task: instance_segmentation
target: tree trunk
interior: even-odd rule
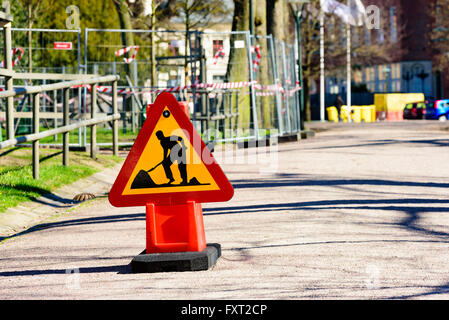
[[[266,0],[267,12],[267,34],[272,34],[277,40],[282,41],[286,40],[285,32],[289,30],[284,30],[288,24],[288,20],[289,18],[288,13],[289,11],[287,6],[286,1],[280,0]]]
[[[155,23],[155,10],[154,1],[151,1],[151,6],[152,6],[150,18],[150,30],[152,31],[150,34],[150,49],[149,47],[150,53],[150,83],[151,87],[155,87],[156,85],[156,53],[154,47],[154,32],[153,34]]]
[[[305,79],[304,79],[303,83],[304,89],[303,87],[304,92],[305,112],[305,121],[311,121],[311,110],[310,91],[310,79],[309,77]]]
[[[185,59],[184,60],[184,77],[185,77],[184,81],[184,85],[187,86],[188,82],[188,66],[189,62],[187,57],[188,53],[189,36],[190,28],[190,14],[188,10],[188,1],[186,0],[186,14],[185,27],[185,31],[184,52]]]
[[[129,9],[126,0],[115,0],[114,3],[119,17],[121,29],[132,30],[133,28],[131,23],[131,19],[129,13]],[[134,44],[133,34],[130,32],[125,32],[121,33],[122,43],[124,47],[133,46]],[[133,63],[125,64],[125,71],[129,78],[133,79],[132,74],[133,76],[136,65]],[[126,99],[127,103],[126,102],[125,110],[129,111],[133,111],[133,99]],[[136,83],[131,84],[134,86],[139,85]]]
[[[226,76],[227,81],[245,81],[249,78],[248,67],[248,62],[247,47],[243,50],[239,49],[234,49],[230,51],[229,62],[227,67],[227,71]],[[249,2],[246,0],[234,0],[234,16],[232,26],[232,31],[244,31],[249,30]],[[245,40],[242,35],[232,34],[230,39],[231,47],[234,47],[235,41]]]
[[[229,60],[227,68],[226,79],[228,82],[249,81],[249,75],[248,50],[245,36],[238,34],[232,34],[230,40],[231,50],[229,56]],[[249,18],[250,14],[249,9],[249,0],[234,0],[234,15],[232,25],[232,31],[245,31],[249,30]],[[239,90],[238,98],[239,112],[239,128],[245,127],[250,121],[250,97],[247,93],[249,88],[244,88]],[[236,41],[244,41],[246,47],[241,49],[235,48]],[[234,109],[233,112],[238,111]]]
[[[266,0],[253,0],[255,3],[255,34],[262,37],[253,43],[260,46],[261,57],[260,62],[256,76],[257,83],[264,85],[269,85],[274,83],[274,79],[270,65],[269,60],[271,56],[269,51],[269,47],[265,38],[267,35],[267,5]],[[260,111],[257,112],[260,120],[259,123],[264,129],[269,129],[274,127],[274,121],[273,117],[274,105],[271,103],[272,97],[258,97],[255,101],[260,102]]]
[[[133,29],[131,21],[131,18],[129,14],[129,9],[126,0],[115,0],[114,3],[119,17],[121,29],[131,30]],[[122,43],[124,47],[133,46],[134,42],[133,34],[129,32],[124,32],[121,34],[122,38]],[[126,72],[131,80],[134,69],[134,64],[126,64]],[[136,83],[132,85],[137,85]]]

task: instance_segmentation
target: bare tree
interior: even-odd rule
[[[433,59],[434,68],[440,72],[447,69],[449,66],[449,22],[446,18],[449,13],[449,0],[432,0],[429,5],[429,10],[431,19],[429,27],[431,31],[429,39],[429,48],[431,48],[431,52]]]

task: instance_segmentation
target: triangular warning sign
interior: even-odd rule
[[[141,206],[151,203],[162,205],[181,204],[193,201],[198,203],[226,201],[233,197],[233,190],[232,186],[204,143],[174,96],[169,93],[161,93],[148,113],[147,119],[141,129],[129,154],[109,194],[109,200],[111,204],[118,207]]]

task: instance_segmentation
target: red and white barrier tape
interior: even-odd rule
[[[255,86],[257,90],[270,91],[274,92],[278,91],[282,93],[284,92],[284,88],[280,84],[268,85],[260,85],[258,84]]]
[[[298,81],[296,88],[289,90],[285,90],[280,84],[272,85],[263,85],[257,84],[257,81],[249,82],[251,81],[243,81],[241,82],[215,83],[195,84],[185,86],[180,86],[161,89],[147,90],[135,92],[137,94],[154,93],[158,94],[164,92],[177,92],[192,88],[201,89],[238,89],[248,87],[253,85],[256,90],[256,96],[273,96],[278,92],[285,95],[292,96],[296,91],[301,90]],[[112,93],[112,86],[97,86],[97,92],[101,93],[110,94]],[[128,95],[132,94],[132,91],[126,88],[117,89],[117,94],[124,94]],[[71,87],[72,89],[81,88],[86,88],[91,92],[91,85],[79,85]],[[5,89],[0,87],[0,91],[4,91]]]
[[[238,89],[248,87],[253,84],[256,90],[264,91],[269,93],[265,93],[262,95],[275,95],[276,92],[285,93],[290,95],[295,92],[302,88],[298,85],[293,89],[286,91],[280,84],[272,85],[263,85],[257,84],[257,81],[249,82],[251,81],[243,81],[241,82],[215,83],[194,84],[185,86],[179,86],[160,89],[148,90],[136,93],[140,94],[145,93],[152,93],[173,92],[177,92],[185,90],[194,88],[199,89]],[[112,93],[112,87],[108,86],[97,86],[97,91],[101,93],[105,93],[109,94]],[[118,89],[117,92],[119,94],[130,94],[133,92],[125,88],[123,89]],[[91,85],[80,85],[71,88],[86,87],[91,91]]]
[[[123,58],[125,63],[129,64],[130,63],[134,60],[135,60],[137,53],[139,49],[139,46],[128,46],[128,47],[121,49],[117,50],[115,53],[116,56],[122,56],[133,49],[135,49],[133,55],[129,58]]]
[[[196,88],[197,89],[203,89],[207,88],[216,89],[235,89],[247,87],[251,85],[256,83],[256,81],[251,82],[249,81],[244,81],[242,82],[234,82],[224,83],[198,84],[194,84],[186,86],[180,86],[162,89],[158,89],[151,91],[152,93],[171,92],[175,92],[182,91],[186,89]]]
[[[216,89],[237,89],[247,87],[252,84],[256,84],[256,81],[251,82],[247,81],[241,82],[218,83],[204,84],[195,84],[184,86],[179,86],[161,89],[148,90],[140,92],[135,93],[152,93],[173,92],[177,92],[192,88],[203,89],[207,88]],[[112,86],[97,86],[97,91],[101,93],[105,93],[109,94],[112,93]],[[130,94],[133,92],[125,88],[126,89],[118,89],[117,92],[119,94]],[[71,88],[87,87],[90,92],[91,86],[89,85],[79,85]]]
[[[278,92],[282,94],[284,94],[284,96],[293,96],[294,93],[300,90],[301,90],[301,85],[300,87],[299,84],[294,88],[289,90],[285,90],[282,86],[278,85],[262,86],[258,85],[256,89],[261,91],[256,92],[257,97],[258,96],[274,96]]]
[[[111,94],[112,92],[112,87],[110,86],[97,86],[97,92],[102,93]],[[125,88],[123,89],[117,89],[117,94],[126,94],[128,95],[132,93],[132,91]],[[90,92],[91,90],[91,85],[79,85],[71,87],[72,89],[83,88],[87,88]]]
[[[18,47],[19,48],[14,48],[12,51],[12,57],[14,57],[18,51],[19,52],[20,52],[19,56],[13,61],[12,62],[12,67],[14,67],[19,61],[23,56],[24,54],[24,50],[22,48]],[[0,63],[0,68],[4,68],[4,61],[3,61],[1,62]]]
[[[256,55],[254,59],[253,60],[254,72],[257,72],[260,64],[261,57],[261,53],[260,46],[258,45],[254,46],[251,46],[251,53]]]
[[[258,82],[254,81],[253,82],[247,81],[240,81],[242,82],[238,82],[218,83],[204,84],[200,84],[194,85],[198,88],[203,88],[222,89],[235,89],[247,87],[254,83],[254,85]]]
[[[219,58],[223,58],[225,57],[225,53],[223,48],[219,48],[216,53],[214,57],[214,63],[212,64],[216,65],[217,63]]]
[[[97,91],[101,93],[112,93],[112,87],[102,86],[97,86]],[[131,94],[131,91],[127,89],[117,89],[117,94]],[[89,92],[91,89],[92,88],[89,88]]]

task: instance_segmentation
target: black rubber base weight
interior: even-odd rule
[[[220,244],[212,243],[207,245],[206,249],[200,252],[187,252],[165,253],[146,254],[145,250],[131,261],[132,273],[144,273],[167,272],[196,271],[207,270],[213,266],[221,255],[221,248]]]

